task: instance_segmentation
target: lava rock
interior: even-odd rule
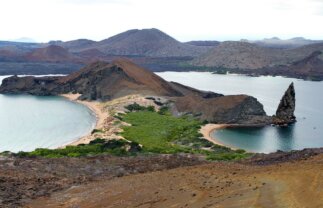
[[[296,118],[294,114],[296,104],[295,93],[294,85],[292,82],[290,85],[283,96],[277,109],[276,113],[273,117],[273,124],[279,125],[281,126],[291,124],[295,122],[296,122]]]

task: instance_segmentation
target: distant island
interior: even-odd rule
[[[94,41],[85,39],[81,39],[64,42],[62,41],[51,41],[47,43],[30,43],[20,42],[0,41],[0,75],[25,74],[69,74],[90,63],[96,61],[111,61],[118,57],[128,58],[137,64],[153,71],[209,71],[222,74],[229,73],[236,73],[257,76],[261,75],[282,76],[313,80],[322,80],[323,76],[322,68],[323,64],[323,41],[319,41],[309,40],[299,37],[286,40],[275,38],[253,41],[249,40],[233,41],[192,41],[183,43],[175,39],[161,31],[153,28],[154,29],[130,30],[101,41]]]

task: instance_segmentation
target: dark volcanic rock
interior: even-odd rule
[[[7,94],[22,94],[20,93],[28,94],[45,96],[52,95],[57,95],[60,91],[60,87],[56,84],[57,80],[61,77],[37,77],[29,76],[20,78],[17,76],[11,76],[13,77],[5,78],[2,82],[2,84],[0,88],[0,93]]]
[[[173,111],[180,115],[189,113],[201,119],[212,123],[227,124],[259,125],[266,125],[271,123],[271,117],[267,116],[263,108],[263,105],[257,101],[257,99],[253,97],[245,95],[223,96],[211,98],[206,98],[193,95],[186,95],[188,96],[180,97],[176,98]]]
[[[294,114],[295,108],[295,103],[296,101],[295,96],[295,92],[294,85],[292,82],[282,98],[279,105],[275,115],[273,118],[273,123],[276,124],[280,125],[283,124],[288,124],[296,122],[296,118]]]

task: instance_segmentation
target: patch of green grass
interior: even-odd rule
[[[173,142],[180,139],[184,139],[191,140],[199,136],[198,130],[200,126],[200,122],[193,119],[180,118],[176,118],[170,115],[162,115],[155,112],[143,111],[139,111],[137,112],[131,112],[123,116],[123,121],[131,124],[133,126],[127,126],[123,127],[124,132],[122,134],[126,139],[137,142],[143,145],[145,151],[153,152],[158,153],[166,153],[173,152],[184,151],[184,148],[179,145],[172,143]]]
[[[133,142],[129,142],[124,140],[111,140],[107,141],[102,139],[97,138],[88,144],[81,144],[77,146],[68,146],[62,149],[53,149],[39,148],[31,152],[19,152],[15,155],[22,157],[32,157],[39,156],[49,158],[72,157],[77,157],[93,155],[104,154],[110,154],[119,156],[126,155],[131,155],[132,153],[141,151],[141,147],[137,143]]]
[[[220,153],[213,153],[207,154],[207,155],[206,159],[209,160],[222,160],[226,161],[233,160],[238,160],[243,159],[247,157],[251,156],[251,154],[241,153],[237,153],[233,151],[234,152]]]
[[[250,156],[242,150],[235,151],[223,146],[216,145],[204,139],[198,131],[203,123],[189,116],[185,116],[178,118],[175,117],[165,111],[162,113],[158,112],[140,111],[136,112],[130,112],[127,114],[122,116],[122,120],[132,125],[130,126],[124,126],[121,135],[126,139],[143,145],[143,151],[147,152],[167,154],[172,153],[180,153],[180,152],[206,155],[206,158],[210,160],[232,160],[241,159]]]

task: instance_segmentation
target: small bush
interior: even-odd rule
[[[155,107],[153,106],[148,106],[146,109],[146,110],[151,112],[155,112]]]
[[[136,103],[131,104],[127,106],[125,106],[126,109],[131,112],[136,111],[141,111],[147,109],[143,106],[142,106],[135,102]]]
[[[246,151],[242,149],[238,149],[236,150],[235,151],[235,152],[241,154],[246,153]]]
[[[124,107],[130,112],[142,111],[146,111],[155,112],[155,107],[153,106],[147,106],[149,107],[142,106],[138,104],[136,102],[127,106]]]
[[[100,138],[96,138],[95,140],[90,141],[89,145],[90,144],[91,145],[98,144],[102,144],[106,142],[106,140]],[[86,144],[79,144],[83,146]]]
[[[101,129],[93,129],[91,133],[92,134],[97,133],[101,133],[105,132]]]
[[[158,112],[160,115],[166,115],[169,111],[169,107],[165,106],[164,106],[160,108]]]

